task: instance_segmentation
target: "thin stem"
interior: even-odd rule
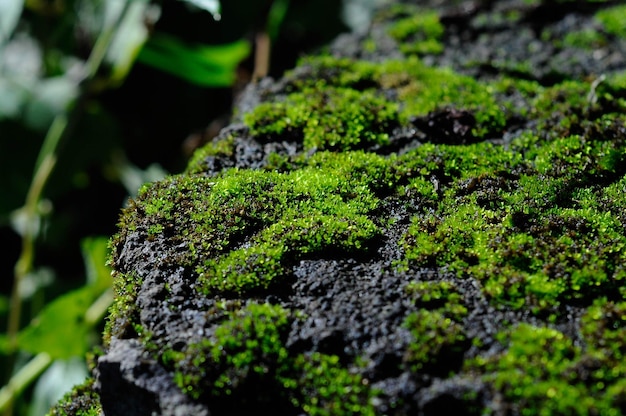
[[[10,411],[13,399],[19,395],[51,365],[52,359],[50,355],[46,353],[39,353],[18,371],[0,391],[0,412],[5,412]]]
[[[105,29],[98,38],[87,61],[87,73],[76,102],[73,108],[57,116],[50,127],[42,145],[35,167],[33,176],[22,211],[26,225],[22,237],[22,250],[14,270],[14,279],[7,326],[8,348],[8,367],[9,375],[15,363],[15,354],[18,348],[18,333],[20,329],[22,310],[21,288],[23,280],[33,269],[35,253],[35,243],[37,235],[38,207],[46,185],[56,165],[59,151],[63,142],[67,139],[80,116],[91,85],[102,63],[116,31],[129,9],[132,0],[127,0],[114,23]],[[0,411],[10,414],[12,401],[50,364],[51,360],[49,354],[41,353],[34,358],[14,376],[10,380],[8,385],[0,391]]]

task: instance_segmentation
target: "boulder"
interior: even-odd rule
[[[104,349],[93,370],[93,379],[54,409],[52,414],[73,414],[70,408],[110,416],[276,414],[284,415],[619,414],[626,409],[626,33],[626,6],[610,1],[531,1],[513,0],[444,2],[433,0],[416,4],[398,3],[380,8],[367,32],[343,35],[318,54],[308,56],[279,80],[265,79],[248,87],[238,100],[231,124],[193,156],[185,172],[145,186],[122,213],[118,232],[112,239],[115,297],[104,335]]]

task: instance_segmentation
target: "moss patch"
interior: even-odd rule
[[[182,352],[167,351],[160,359],[175,371],[175,380],[182,389],[194,398],[220,403],[215,411],[244,412],[270,410],[290,414],[299,409],[311,415],[373,415],[372,399],[376,394],[359,375],[350,373],[336,356],[317,353],[294,355],[285,345],[291,320],[296,319],[293,314],[277,305],[250,303],[246,306],[229,314],[224,322],[218,326],[212,338],[189,346]]]
[[[68,393],[47,413],[47,416],[98,416],[102,414],[102,407],[99,400],[99,395],[93,390],[94,379],[90,378],[83,384],[75,387],[72,391]]]

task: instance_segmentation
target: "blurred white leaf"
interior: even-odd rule
[[[144,22],[147,17],[154,22],[158,17],[160,13],[158,6],[149,4],[147,1],[134,1],[130,6],[121,23],[116,29],[114,37],[108,49],[106,59],[113,69],[112,74],[113,79],[119,81],[123,80],[128,73],[138,54],[141,48],[147,39],[149,34]],[[107,21],[111,22],[111,17],[122,11],[116,3],[124,3],[110,0],[107,4]]]
[[[33,394],[33,401],[29,413],[30,416],[40,416],[48,413],[52,405],[58,402],[65,393],[71,390],[74,386],[82,383],[87,378],[88,374],[87,367],[83,359],[75,358],[65,360],[56,360],[42,375],[36,383]]]
[[[26,101],[28,94],[27,90],[18,84],[9,79],[0,77],[0,121],[4,118],[17,118],[22,108],[23,103]]]
[[[60,76],[41,80],[32,92],[32,96],[27,105],[24,117],[26,124],[35,129],[47,129],[55,116],[67,110],[67,106],[78,96],[79,88],[75,82],[67,77]]]
[[[195,6],[212,14],[215,20],[221,20],[221,6],[219,0],[182,0]]]
[[[21,15],[24,3],[24,0],[0,0],[0,46],[9,38],[16,26]]]

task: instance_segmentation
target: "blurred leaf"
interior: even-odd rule
[[[155,34],[146,43],[139,56],[139,60],[147,64],[175,75],[195,84],[210,87],[222,87],[231,86],[235,81],[237,65],[250,53],[250,44],[244,39],[231,43],[212,46],[188,45],[172,36],[163,34]]]
[[[114,37],[107,53],[106,59],[113,69],[111,76],[112,81],[119,82],[125,78],[136,59],[143,45],[148,37],[148,30],[144,21],[148,13],[154,21],[159,12],[157,5],[150,5],[147,0],[133,2],[121,23],[116,27]],[[116,7],[121,9],[122,1],[110,1],[106,2],[107,10],[107,15],[114,14],[109,10]]]
[[[0,120],[7,118],[16,118],[19,116],[23,103],[27,100],[28,93],[25,89],[16,83],[9,79],[0,77]]]
[[[286,15],[289,6],[290,0],[274,0],[268,14],[267,23],[267,29],[268,34],[272,40],[276,40],[282,23]]]
[[[92,237],[81,240],[81,248],[86,269],[86,273],[88,285],[94,286],[95,290],[100,292],[105,290],[112,286],[111,269],[106,265],[108,257],[108,237]]]
[[[24,5],[24,0],[0,0],[0,45],[2,45],[6,39],[8,39],[12,33],[18,22]]]
[[[91,329],[84,319],[86,312],[95,298],[93,287],[86,286],[62,296],[49,303],[35,320],[19,334],[18,343],[20,348],[34,354],[46,352],[54,359],[64,359],[77,356],[82,356],[88,352],[90,346],[87,335]]]
[[[32,128],[39,130],[44,130],[48,128],[56,115],[63,113],[67,110],[68,105],[78,96],[79,90],[78,86],[72,79],[62,76],[40,80],[35,86],[30,99],[27,104],[24,116],[24,122]]]
[[[77,358],[73,358],[68,360],[56,360],[52,364],[40,377],[35,384],[32,402],[29,411],[29,416],[40,416],[48,413],[51,407],[68,391],[74,386],[82,383],[88,375],[87,367],[83,359]]]
[[[182,0],[195,6],[212,14],[215,20],[221,20],[221,6],[219,0]]]

